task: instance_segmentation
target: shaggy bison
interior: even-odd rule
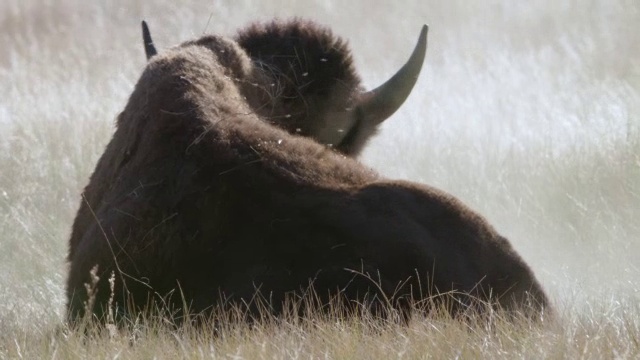
[[[421,184],[384,179],[344,153],[351,154],[362,145],[349,136],[365,138],[370,132],[359,132],[393,112],[404,99],[417,73],[414,59],[379,91],[362,92],[343,42],[313,23],[298,20],[253,26],[241,32],[235,40],[211,34],[157,54],[145,28],[145,48],[150,59],[117,123],[117,128],[88,183],[71,234],[69,256],[70,268],[67,286],[68,316],[73,321],[85,315],[90,270],[97,266],[99,281],[95,284],[92,313],[101,318],[110,298],[122,316],[156,302],[178,310],[186,304],[193,313],[231,304],[249,305],[258,291],[267,299],[274,314],[280,313],[289,297],[301,296],[312,286],[321,305],[339,297],[348,308],[376,310],[384,303],[405,312],[411,304],[453,299],[452,310],[472,305],[473,299],[492,302],[508,309],[544,308],[548,299],[528,267],[509,245],[483,218],[450,195]],[[348,133],[333,145],[343,153],[327,147],[325,139],[336,139],[336,133],[325,136],[336,124]],[[301,68],[280,63],[279,53],[291,56],[296,51]],[[422,62],[426,37],[425,26],[415,56]],[[302,88],[293,78],[306,74],[310,84]],[[112,272],[116,275],[113,292],[106,280]],[[283,89],[279,94],[271,86]]]

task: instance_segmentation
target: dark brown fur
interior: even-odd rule
[[[261,74],[261,80],[256,80],[264,91],[259,99],[252,106],[263,119],[292,133],[311,137],[347,155],[357,156],[362,150],[371,137],[377,133],[377,124],[370,124],[364,113],[358,110],[358,102],[365,90],[354,66],[352,55],[346,41],[334,35],[330,29],[302,19],[296,19],[289,21],[274,21],[266,23],[256,23],[240,31],[236,37],[237,42],[248,54]],[[336,136],[331,135],[332,130],[340,131],[342,138],[332,143]]]
[[[270,298],[277,314],[286,295],[304,292],[310,282],[321,297],[341,291],[347,301],[362,302],[366,293],[373,298],[392,297],[394,306],[406,307],[405,299],[424,300],[433,294],[455,290],[514,309],[523,308],[529,297],[537,307],[547,306],[547,298],[528,267],[509,245],[486,221],[452,196],[425,185],[383,179],[363,165],[312,140],[276,127],[256,115],[251,100],[257,70],[245,52],[234,41],[209,35],[154,56],[145,69],[117,123],[117,129],[91,177],[71,232],[69,256],[70,268],[67,286],[68,311],[71,321],[84,315],[85,289],[91,267],[98,265],[100,279],[94,312],[100,315],[110,295],[106,280],[111,272],[116,272],[115,301],[121,308],[128,298],[141,307],[149,300],[175,292],[168,302],[170,306],[181,308],[184,299],[196,313],[220,304],[221,295],[235,304],[252,299],[257,287]],[[349,269],[368,274],[379,283],[379,288],[363,275],[354,275]],[[456,298],[466,305],[469,298],[459,294]]]
[[[312,136],[314,132],[314,126],[324,122],[328,114],[344,112],[346,108],[354,106],[359,94],[364,91],[354,67],[350,51],[345,41],[334,36],[330,30],[307,21],[296,20],[283,26],[279,21],[265,24],[255,24],[241,31],[237,37],[237,41],[266,76],[268,82],[264,85],[268,93],[268,101],[260,108],[260,114],[269,121],[282,127],[291,133]],[[340,144],[333,144],[337,149],[341,149]]]

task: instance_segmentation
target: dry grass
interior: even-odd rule
[[[637,358],[640,354],[640,174],[640,5],[634,0],[556,2],[548,0],[526,2],[407,1],[401,6],[391,2],[374,6],[365,1],[279,1],[157,1],[153,2],[116,0],[110,2],[6,0],[0,4],[0,178],[0,358],[187,357],[264,358],[328,357],[333,358],[483,358]],[[365,153],[364,161],[390,177],[411,179],[435,185],[455,194],[490,219],[530,264],[557,305],[557,320],[534,325],[526,321],[508,322],[498,316],[490,322],[475,325],[442,316],[415,317],[407,327],[365,319],[336,321],[317,318],[301,321],[272,321],[250,327],[232,324],[218,336],[188,327],[176,329],[152,322],[134,324],[119,331],[90,334],[62,329],[66,243],[82,189],[112,131],[112,126],[145,62],[138,25],[142,17],[150,21],[159,50],[207,31],[228,34],[252,20],[296,15],[310,17],[327,24],[349,39],[366,85],[377,86],[407,58],[422,23],[431,25],[426,68],[407,104],[387,124]]]
[[[234,315],[224,313],[222,321],[209,322],[197,327],[188,325],[177,327],[171,325],[163,318],[148,318],[128,323],[121,327],[84,327],[74,330],[62,327],[35,335],[26,333],[14,334],[11,340],[3,343],[7,347],[2,355],[12,358],[241,358],[259,359],[288,358],[336,358],[340,359],[401,358],[589,358],[597,359],[614,358],[635,358],[640,357],[638,303],[603,307],[586,316],[562,315],[557,320],[506,317],[498,312],[480,322],[480,317],[451,318],[443,312],[426,316],[415,316],[408,325],[372,318],[366,314],[350,318],[316,316],[275,318],[266,316],[250,325],[227,320]]]

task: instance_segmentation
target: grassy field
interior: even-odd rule
[[[372,5],[369,1],[249,1],[155,1],[3,0],[0,6],[0,273],[0,358],[186,357],[257,358],[390,358],[480,358],[636,358],[640,356],[640,6],[636,0],[531,1],[526,3],[496,0],[486,2],[415,0]],[[558,308],[558,320],[535,325],[523,320],[512,324],[497,318],[489,324],[471,325],[442,316],[414,318],[408,327],[369,321],[330,321],[322,320],[270,322],[251,328],[232,325],[218,338],[205,331],[135,326],[121,333],[96,335],[87,340],[84,334],[60,331],[64,306],[65,258],[70,227],[80,200],[80,193],[113,131],[113,125],[145,63],[138,22],[144,18],[150,23],[159,50],[207,32],[229,34],[250,22],[275,17],[304,16],[324,23],[349,40],[366,86],[375,87],[389,76],[408,58],[423,23],[430,25],[428,54],[424,71],[406,105],[388,121],[362,157],[364,162],[389,177],[409,179],[434,185],[452,193],[486,216],[513,244],[531,266]]]

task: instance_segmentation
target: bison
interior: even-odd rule
[[[431,304],[445,298],[453,299],[451,311],[471,306],[475,300],[491,302],[507,309],[544,309],[549,301],[529,268],[509,244],[486,220],[452,196],[424,184],[384,179],[349,155],[357,153],[372,128],[405,100],[426,50],[426,25],[411,61],[380,90],[362,92],[343,41],[311,22],[292,20],[252,26],[233,39],[211,34],[158,53],[145,26],[145,47],[149,61],[117,121],[117,128],[83,193],[81,205],[73,224],[68,257],[70,266],[67,284],[68,316],[71,322],[91,314],[101,319],[110,303],[124,317],[153,303],[198,313],[231,305],[251,304],[257,292],[265,296],[274,315],[281,313],[288,298],[302,295],[312,287],[321,306],[338,297],[349,309],[378,311],[381,303],[406,314],[415,303]],[[277,55],[293,52],[305,59],[301,68],[289,68]],[[310,82],[304,89],[291,79],[306,72]],[[92,282],[91,269],[98,269],[90,301],[84,285]],[[345,127],[346,135],[326,134],[336,127]],[[270,91],[272,84],[285,90],[280,94]],[[111,288],[107,278],[113,273],[116,279]],[[288,98],[295,89],[299,95]]]

